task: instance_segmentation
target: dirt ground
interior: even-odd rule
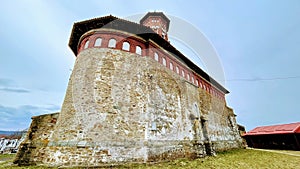
[[[257,150],[271,152],[283,154],[294,156],[296,156],[300,157],[300,151],[286,150],[273,150],[265,149],[261,149],[247,148],[250,149]]]

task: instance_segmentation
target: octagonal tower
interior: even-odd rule
[[[161,12],[149,12],[140,20],[140,24],[146,26],[150,27],[152,30],[158,34],[163,38],[168,41],[168,35],[167,33],[169,29],[170,20]]]

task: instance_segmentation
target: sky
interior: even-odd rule
[[[0,130],[22,130],[29,127],[32,116],[60,111],[65,94],[69,78],[75,62],[75,57],[68,45],[73,23],[110,14],[122,18],[138,14],[145,14],[150,11],[161,11],[168,15],[177,17],[192,25],[204,35],[216,50],[226,79],[217,79],[231,92],[226,95],[227,105],[233,108],[236,115],[238,123],[245,126],[247,131],[259,126],[295,122],[300,122],[300,113],[298,109],[300,92],[298,88],[300,84],[300,71],[299,67],[300,59],[300,1],[294,0],[279,1],[269,0],[257,0],[249,1],[233,0],[223,1],[213,0],[209,1],[195,0],[188,1],[184,0],[147,1],[135,0],[126,1],[120,0],[111,0],[107,1],[93,0],[80,1],[74,0],[48,1],[44,0],[2,0],[0,9]],[[180,44],[173,42],[176,48],[185,51]]]

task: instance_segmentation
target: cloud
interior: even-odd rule
[[[17,93],[30,93],[30,91],[26,89],[17,87],[17,83],[14,80],[6,78],[0,78],[0,86],[3,86],[1,87],[0,87],[0,91],[6,92]]]
[[[14,81],[10,79],[4,78],[0,78],[0,86],[12,86],[14,83]]]
[[[47,114],[57,112],[60,110],[60,106],[56,105],[38,105],[40,106],[34,105],[24,105],[16,107],[12,107],[0,105],[0,130],[22,130],[28,128],[31,122],[31,117],[34,116],[43,114]]]
[[[0,88],[0,91],[8,92],[17,93],[30,93],[30,91],[25,89],[11,88]]]

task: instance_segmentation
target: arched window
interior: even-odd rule
[[[190,81],[190,75],[188,73],[187,76],[188,81]]]
[[[130,46],[129,42],[123,42],[122,49],[122,50],[129,51],[130,50]]]
[[[85,42],[84,49],[88,48],[89,44],[89,40],[88,40]]]
[[[142,51],[140,46],[136,46],[136,54],[142,55]]]
[[[196,81],[196,86],[199,86],[199,83],[197,78]]]
[[[182,72],[182,77],[185,77],[185,73],[183,69]]]
[[[173,65],[171,61],[169,65],[171,70],[173,70]]]
[[[98,47],[101,46],[102,42],[102,38],[97,38],[95,42],[94,46]]]
[[[157,53],[155,51],[154,56],[155,60],[158,61],[159,61],[159,57]]]
[[[113,48],[117,47],[116,46],[116,40],[112,38],[112,39],[109,40],[108,47]]]
[[[161,59],[163,60],[163,65],[166,66],[166,59],[165,58]]]
[[[176,68],[176,73],[179,74],[179,69],[177,65]]]
[[[192,81],[193,85],[195,82],[194,81],[194,77],[192,75]]]

